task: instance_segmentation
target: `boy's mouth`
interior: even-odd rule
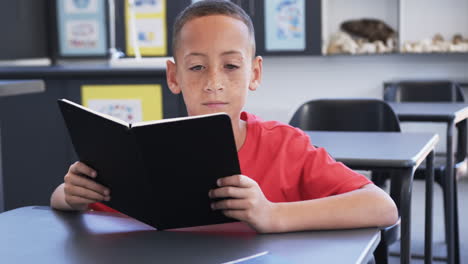
[[[211,102],[206,102],[202,104],[202,105],[206,106],[210,108],[221,108],[227,105],[229,103],[218,101],[209,101]]]

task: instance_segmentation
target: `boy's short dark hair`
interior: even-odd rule
[[[243,9],[237,5],[229,1],[225,0],[203,0],[190,5],[181,12],[176,18],[173,26],[172,49],[175,57],[175,51],[178,44],[179,34],[183,26],[189,21],[195,18],[213,15],[224,15],[232,17],[241,20],[248,28],[253,47],[253,57],[255,54],[255,36],[253,24],[251,19],[247,13]]]

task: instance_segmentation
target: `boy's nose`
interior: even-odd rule
[[[223,91],[224,89],[222,85],[207,85],[204,90],[207,92],[214,92]]]
[[[215,74],[211,74],[207,84],[204,90],[207,92],[218,92],[224,90],[224,85],[219,75],[214,73]]]

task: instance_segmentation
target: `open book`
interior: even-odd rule
[[[59,99],[58,103],[79,160],[97,171],[96,181],[110,188],[112,200],[104,204],[158,229],[176,228],[230,222],[235,220],[225,217],[220,211],[212,211],[208,194],[209,190],[216,187],[216,179],[223,177],[241,173],[230,118],[225,113],[142,122],[131,124],[107,115],[102,114],[65,99]]]

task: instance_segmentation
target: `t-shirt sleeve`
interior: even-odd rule
[[[118,211],[101,203],[97,202],[96,203],[92,203],[88,205],[88,209],[96,211],[107,212],[118,212]]]
[[[306,146],[303,151],[305,156],[303,160],[304,161],[301,180],[301,184],[299,186],[302,200],[315,199],[340,194],[352,191],[360,188],[372,182],[362,175],[352,170],[340,162],[335,161],[326,151],[324,148],[317,148],[311,144],[308,136],[303,134],[303,139],[306,144]]]

